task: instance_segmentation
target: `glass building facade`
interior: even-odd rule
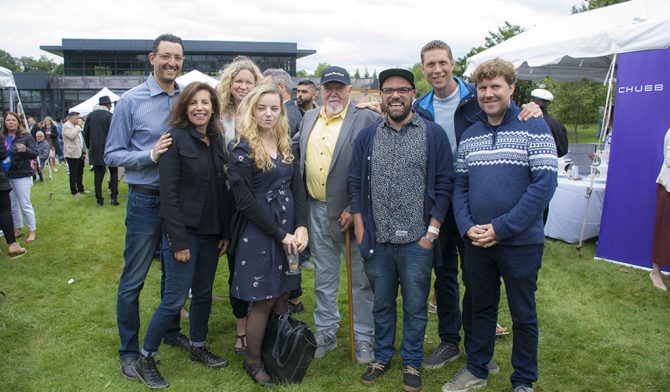
[[[62,46],[40,46],[41,49],[63,58],[64,66],[64,76],[49,75],[44,73],[18,73],[14,75],[25,113],[41,119],[48,115],[55,118],[64,116],[68,109],[89,98],[105,86],[119,95],[140,82],[153,70],[147,58],[154,40],[67,39],[62,39]],[[221,69],[239,55],[245,55],[254,61],[262,71],[269,68],[283,68],[292,76],[296,75],[296,59],[316,53],[315,50],[298,49],[296,43],[276,42],[208,41],[184,40],[184,61],[182,67],[182,74],[196,69],[217,79]],[[10,102],[10,90],[0,90],[0,104],[3,110],[8,110]]]
[[[90,39],[62,39],[62,46],[41,46],[41,49],[64,58],[64,76],[134,76],[147,74],[152,70],[147,58],[153,44],[153,40],[112,40]],[[184,40],[184,60],[182,70],[186,72],[196,69],[210,76],[218,76],[221,69],[238,55],[244,55],[250,58],[263,70],[269,68],[283,68],[293,77],[296,73],[296,59],[317,52],[313,50],[298,49],[296,43],[270,42],[210,41],[194,41]]]

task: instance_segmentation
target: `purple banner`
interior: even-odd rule
[[[670,125],[670,49],[621,54],[618,57],[617,82],[611,150],[597,256],[605,259],[643,267],[651,267],[651,246],[655,214],[656,194],[656,180],[663,158],[663,138]]]

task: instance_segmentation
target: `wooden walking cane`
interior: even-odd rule
[[[346,242],[346,253],[345,257],[347,274],[348,292],[349,321],[349,329],[350,345],[351,359],[352,363],[356,364],[356,356],[354,344],[354,331],[353,308],[352,282],[351,261],[351,238],[350,234],[351,230],[347,230],[345,234]]]

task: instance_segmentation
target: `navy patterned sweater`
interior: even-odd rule
[[[544,236],[542,214],[552,197],[557,185],[557,167],[556,146],[549,128],[542,118],[522,122],[517,119],[520,109],[512,103],[501,124],[495,127],[488,124],[485,113],[479,113],[480,121],[472,125],[463,133],[455,166],[456,177],[453,202],[456,221],[461,235],[465,236],[469,228],[475,225],[492,223],[497,239],[504,245],[544,244]]]

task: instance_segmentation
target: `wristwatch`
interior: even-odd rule
[[[425,236],[424,234],[424,238],[429,242],[432,244],[434,244],[434,243],[437,238],[435,238],[431,237],[426,234]]]

